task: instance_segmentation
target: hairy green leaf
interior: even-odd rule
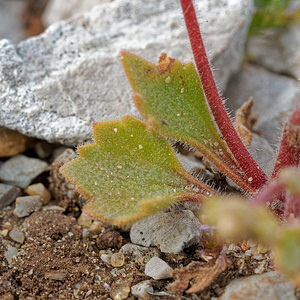
[[[183,169],[169,143],[163,138],[150,131],[143,122],[126,115],[121,121],[107,121],[94,123],[93,134],[96,143],[79,147],[80,157],[68,163],[61,168],[61,173],[71,181],[81,193],[91,200],[84,208],[87,214],[118,225],[126,224],[147,216],[165,208],[178,201],[189,200],[199,201],[201,197],[198,192],[201,190],[207,193],[213,193],[212,189],[195,179]]]
[[[188,144],[199,150],[204,156],[212,162],[223,172],[239,185],[249,192],[253,192],[246,179],[221,136],[212,118],[203,93],[201,83],[198,75],[193,64],[191,63],[184,65],[175,59],[169,58],[164,54],[161,55],[158,66],[139,57],[128,52],[123,52],[122,57],[124,68],[135,93],[134,98],[136,105],[145,119],[152,127],[163,135]]]

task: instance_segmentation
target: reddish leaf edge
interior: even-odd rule
[[[84,210],[85,214],[91,217],[96,218],[108,223],[113,224],[117,226],[122,226],[133,223],[149,216],[159,211],[152,212],[150,209],[150,212],[146,214],[144,213],[149,211],[149,207],[155,202],[160,201],[160,197],[156,197],[154,198],[149,198],[145,200],[140,202],[140,212],[132,216],[125,217],[112,219],[108,219],[93,212],[92,204],[93,205],[92,199],[84,206]],[[191,202],[196,202],[201,204],[205,196],[199,194],[193,193],[186,193],[182,193],[174,194],[172,197],[173,200],[168,203],[170,204],[164,208],[166,208],[176,203],[188,201]],[[80,189],[77,190],[81,193]],[[82,194],[85,196],[87,195]]]
[[[217,88],[210,66],[201,34],[194,7],[192,0],[180,0],[185,22],[187,29],[194,57],[196,65],[206,98],[219,129],[230,149],[240,166],[247,176],[250,185],[256,189],[258,189],[266,183],[268,179],[266,175],[258,165],[245,147],[234,127],[227,113]]]
[[[156,123],[155,118],[151,117],[144,113],[144,111],[141,105],[140,96],[138,93],[134,92],[133,99],[136,106],[140,112],[143,117],[149,125],[150,128],[157,134],[162,134],[163,136],[170,137],[174,139],[185,143],[193,147],[199,151],[222,172],[226,175],[233,181],[242,189],[251,195],[257,193],[257,189],[256,189],[250,185],[252,178],[247,178],[241,170],[239,173],[239,165],[236,161],[234,157],[228,156],[228,160],[224,160],[220,159],[218,155],[214,155],[214,152],[208,150],[199,143],[192,143],[188,141],[182,140],[181,136],[170,136],[167,131],[163,131]],[[133,56],[137,56],[127,51],[121,51],[120,55],[126,75],[132,87],[134,87],[134,83],[125,65],[124,60],[128,55]],[[154,63],[152,67],[159,69],[160,65],[156,66]],[[228,150],[227,151],[231,154],[226,143],[225,144]],[[145,59],[138,57],[143,60],[146,61]]]

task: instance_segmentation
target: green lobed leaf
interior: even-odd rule
[[[209,193],[214,191],[209,187],[195,179],[183,169],[169,143],[163,138],[150,131],[144,123],[129,116],[125,116],[121,121],[107,121],[94,123],[93,130],[93,135],[96,143],[79,147],[80,157],[69,162],[61,168],[61,173],[71,181],[81,193],[90,199],[85,208],[87,214],[118,225],[126,224],[147,216],[163,209],[178,201],[200,199],[199,188]]]
[[[246,178],[236,162],[226,144],[223,140],[213,120],[209,109],[207,105],[198,74],[193,64],[191,63],[183,65],[178,61],[162,54],[158,66],[139,57],[128,52],[122,52],[122,60],[126,73],[134,91],[134,98],[136,105],[144,118],[153,128],[163,135],[188,144],[199,150],[204,156],[212,162],[223,172],[244,189],[253,192],[249,186]]]

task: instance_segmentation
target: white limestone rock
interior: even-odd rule
[[[49,0],[46,8],[43,14],[43,22],[46,27],[58,21],[69,18],[76,14],[77,14],[91,10],[95,6],[106,2],[110,2],[114,0],[110,0],[70,0],[66,1],[56,0]]]
[[[119,56],[120,51],[125,49],[152,61],[157,62],[159,56],[164,50],[171,56],[185,62],[192,61],[192,56],[185,27],[183,23],[180,8],[172,1],[116,0],[95,7],[89,12],[75,16],[68,20],[55,23],[39,36],[28,39],[15,45],[7,40],[0,40],[0,125],[16,130],[26,135],[69,145],[76,145],[90,139],[92,131],[91,124],[96,121],[122,118],[125,114],[138,115],[132,100],[132,92],[122,67]],[[208,52],[214,51],[211,56],[214,66],[222,71],[216,72],[217,81],[221,83],[220,87],[224,88],[230,76],[239,69],[242,57],[246,34],[253,10],[253,0],[196,0],[198,13]]]

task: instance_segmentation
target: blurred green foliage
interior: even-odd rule
[[[300,21],[300,9],[294,10],[289,11],[289,5],[294,0],[255,0],[256,11],[253,17],[250,27],[249,31],[249,35],[257,34],[261,31],[268,28],[277,27],[283,27],[292,24],[294,24]]]

